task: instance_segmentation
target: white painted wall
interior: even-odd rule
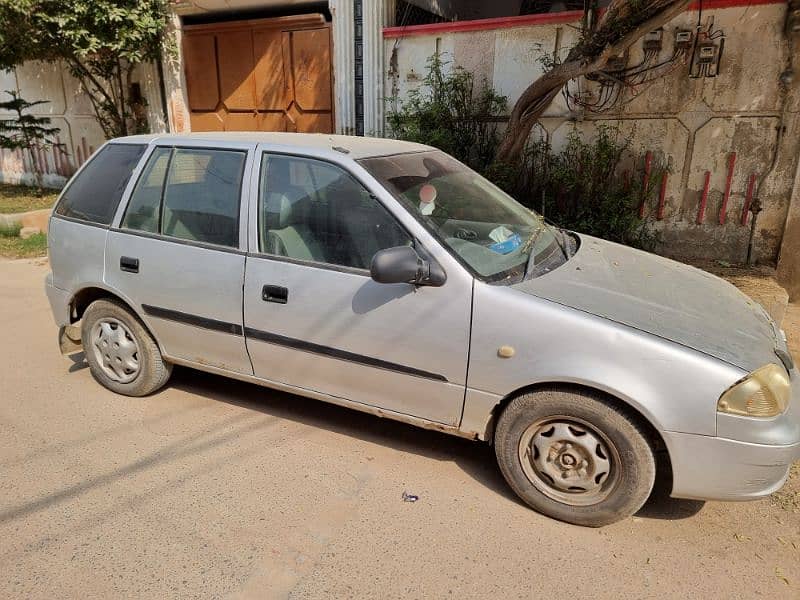
[[[105,137],[95,118],[91,104],[79,81],[71,76],[66,67],[59,62],[49,63],[35,61],[25,63],[10,71],[0,71],[0,91],[15,90],[27,101],[46,100],[50,103],[36,107],[30,114],[51,117],[53,126],[59,127],[58,141],[63,145],[63,149],[37,153],[36,160],[44,175],[43,184],[53,187],[61,187],[69,176],[105,141]],[[147,119],[154,131],[163,130],[165,126],[162,115],[156,68],[152,65],[145,65],[136,69],[132,81],[141,84],[143,96],[148,100]],[[18,151],[0,150],[0,181],[14,183],[33,183],[35,180],[29,154]],[[11,114],[0,112],[0,118],[6,118]],[[3,93],[4,99],[10,97]]]

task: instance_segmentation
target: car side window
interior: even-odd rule
[[[160,208],[166,174],[172,152],[171,148],[157,147],[151,155],[135,187],[130,199],[121,225],[123,228],[154,233],[159,233]]]
[[[379,201],[348,173],[340,167],[318,160],[265,153],[262,157],[259,190],[259,242],[260,252],[297,259],[368,270],[374,254],[383,249],[412,243],[411,238]]]
[[[164,191],[161,231],[164,235],[232,247],[238,246],[241,185],[246,153],[239,151],[196,149],[176,149],[173,154]]]
[[[68,185],[55,209],[56,214],[103,225],[110,225],[132,173],[146,149],[146,145],[111,143],[101,149]]]
[[[132,195],[122,224],[123,228],[162,234],[166,236],[236,248],[239,242],[239,220],[242,179],[246,155],[245,151],[196,148],[157,148],[152,154]]]

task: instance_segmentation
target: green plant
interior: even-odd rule
[[[106,136],[113,137],[142,129],[136,105],[142,99],[132,98],[131,81],[133,69],[142,63],[160,59],[162,50],[162,33],[167,23],[167,0],[0,0],[0,68],[11,68],[28,60],[62,61],[73,75],[80,81],[92,104],[95,115]]]
[[[0,183],[0,214],[24,212],[47,208],[52,208],[58,196],[58,192],[54,190],[43,190],[34,186],[30,186]]]
[[[30,163],[35,175],[38,188],[42,188],[42,175],[39,170],[38,163],[35,159],[35,151],[57,145],[54,137],[61,129],[51,126],[51,119],[47,117],[41,117],[33,115],[28,112],[33,107],[48,103],[48,101],[39,101],[29,102],[20,97],[16,91],[5,91],[12,99],[0,103],[0,110],[12,112],[13,117],[0,119],[0,148],[24,150],[29,154]]]
[[[473,74],[460,67],[447,70],[448,63],[443,61],[437,53],[428,60],[427,72],[421,86],[409,92],[407,100],[401,103],[395,98],[390,99],[387,119],[392,137],[432,145],[445,151],[477,170],[483,171],[492,163],[499,140],[497,126],[507,107],[507,99],[491,88],[486,81],[477,85]]]
[[[622,138],[618,129],[600,124],[595,130],[592,140],[586,141],[575,128],[570,133],[563,148],[555,153],[545,137],[529,143],[522,155],[520,167],[510,170],[513,176],[498,182],[525,205],[536,210],[560,226],[610,240],[640,247],[651,248],[654,242],[653,235],[646,222],[639,217],[639,208],[643,202],[651,204],[667,168],[657,163],[652,166],[647,189],[643,189],[643,179],[640,175],[644,159],[631,150],[630,140]]]
[[[0,236],[0,256],[10,258],[20,258],[44,256],[47,252],[47,235],[43,233],[39,233],[24,239],[17,237],[8,237]]]
[[[0,237],[12,238],[18,237],[21,230],[21,226],[17,223],[13,224],[0,223]]]
[[[519,157],[509,162],[493,161],[499,141],[497,122],[502,120],[507,100],[485,83],[476,88],[473,75],[458,67],[445,72],[446,65],[437,54],[428,60],[428,71],[420,88],[408,92],[408,99],[397,108],[388,110],[387,120],[393,137],[437,147],[461,160],[507,191],[524,205],[539,212],[561,226],[607,239],[649,249],[654,243],[652,231],[638,215],[642,201],[651,203],[666,169],[655,163],[645,191],[640,171],[644,159],[632,152],[630,142],[615,128],[598,124],[591,141],[587,141],[573,128],[563,148],[555,152],[546,135],[530,140]]]

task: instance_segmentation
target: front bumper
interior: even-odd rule
[[[680,498],[732,501],[758,499],[780,489],[787,479],[792,462],[800,460],[800,373],[796,367],[791,374],[793,391],[790,405],[785,413],[772,419],[754,419],[718,413],[716,437],[672,432],[662,432],[672,462],[673,480],[672,496]]]
[[[662,432],[669,451],[673,474],[672,496],[678,498],[731,501],[754,500],[768,495],[780,489],[786,481],[792,463],[800,458],[800,441],[787,445],[766,445],[708,436],[669,432]]]

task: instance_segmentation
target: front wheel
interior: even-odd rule
[[[597,527],[613,523],[634,514],[646,501],[653,487],[656,469],[654,455],[644,430],[636,420],[619,411],[600,394],[591,392],[549,388],[518,396],[510,402],[500,416],[494,436],[496,456],[505,479],[520,498],[537,511],[554,518],[579,525]]]

